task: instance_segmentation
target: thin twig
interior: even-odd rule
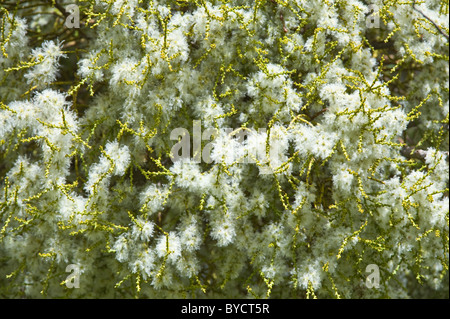
[[[449,41],[449,35],[444,33],[440,27],[426,15],[421,11],[415,7],[416,3],[416,0],[414,0],[413,3],[413,9],[419,13],[427,20],[431,23],[433,24],[433,25],[438,31],[440,33]]]

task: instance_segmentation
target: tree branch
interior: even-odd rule
[[[413,9],[419,13],[427,20],[431,23],[432,23],[434,27],[438,30],[438,32],[442,35],[449,41],[449,35],[444,33],[440,27],[426,15],[421,11],[415,7],[416,3],[416,0],[414,0],[413,3]]]

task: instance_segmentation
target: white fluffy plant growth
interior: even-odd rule
[[[0,294],[4,298],[106,298],[448,298],[449,234],[449,202],[448,1],[276,0],[237,1],[233,0],[137,0],[21,1],[5,0],[0,3]]]

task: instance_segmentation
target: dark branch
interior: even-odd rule
[[[440,27],[433,21],[421,11],[415,7],[416,3],[416,1],[414,0],[413,3],[413,9],[419,13],[427,20],[431,23],[433,24],[433,25],[438,31],[441,34],[449,41],[449,35],[444,33]]]

